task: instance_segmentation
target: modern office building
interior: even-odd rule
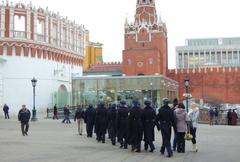
[[[187,39],[186,41],[186,45],[184,46],[180,46],[176,47],[176,57],[177,69],[186,69],[190,68],[207,67],[233,67],[240,66],[240,37],[235,37],[237,38],[220,38],[198,39]]]

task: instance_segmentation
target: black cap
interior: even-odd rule
[[[151,101],[146,100],[145,102],[144,100],[144,104],[147,106],[150,106],[151,105]]]

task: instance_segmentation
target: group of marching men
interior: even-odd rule
[[[86,124],[87,137],[92,137],[93,133],[93,129],[96,134],[96,140],[99,142],[105,143],[105,136],[108,131],[108,136],[111,140],[112,145],[116,145],[116,141],[120,143],[120,148],[127,149],[129,144],[131,146],[131,150],[137,152],[141,152],[141,141],[144,140],[144,149],[148,151],[148,147],[152,153],[155,149],[153,142],[155,140],[154,133],[154,127],[156,126],[159,132],[161,129],[162,139],[161,153],[163,156],[166,148],[167,152],[167,157],[173,157],[173,152],[171,151],[176,151],[184,153],[185,151],[185,141],[184,137],[186,132],[189,130],[193,137],[192,141],[193,143],[193,147],[197,152],[196,143],[196,136],[197,120],[199,112],[198,108],[196,106],[192,106],[192,110],[188,113],[187,113],[183,104],[181,103],[178,104],[176,98],[174,101],[173,108],[169,108],[169,101],[166,97],[163,100],[163,106],[159,110],[157,114],[154,108],[152,108],[150,101],[144,101],[145,106],[144,109],[141,108],[139,102],[134,100],[131,107],[127,106],[126,101],[120,101],[120,105],[111,104],[107,110],[103,103],[99,103],[96,109],[91,105],[84,111],[82,107],[78,108],[75,114],[74,120],[78,122],[78,130],[80,135],[82,135],[83,122],[87,123]],[[172,126],[174,129],[174,134],[173,149],[171,146],[171,134]],[[191,125],[191,128],[187,129],[189,125]],[[189,124],[190,120],[191,124]]]

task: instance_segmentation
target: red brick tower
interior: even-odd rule
[[[155,5],[155,0],[137,0],[135,19],[136,22],[129,24],[126,19],[125,28],[125,48],[123,51],[123,74],[130,75],[148,75],[161,74],[166,75],[168,67],[167,40],[167,31],[165,23],[162,22],[161,17],[157,18],[156,10]]]

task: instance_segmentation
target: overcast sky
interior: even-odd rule
[[[169,68],[175,68],[175,46],[184,45],[187,38],[231,37],[236,37],[240,36],[240,0],[155,0],[158,15],[161,14],[162,19],[166,23],[168,31],[168,42]],[[136,6],[136,0],[32,0],[32,4],[44,8],[48,6],[50,11],[59,12],[61,16],[67,16],[70,20],[74,20],[79,24],[84,24],[86,28],[90,31],[90,40],[92,41],[99,42],[104,44],[103,51],[103,57],[104,61],[122,61],[122,51],[124,47],[124,42],[123,38],[124,34],[124,24],[126,16],[131,23],[134,17]],[[21,2],[28,3],[31,1],[29,0],[21,0]],[[18,0],[13,0],[14,4],[20,1]]]

